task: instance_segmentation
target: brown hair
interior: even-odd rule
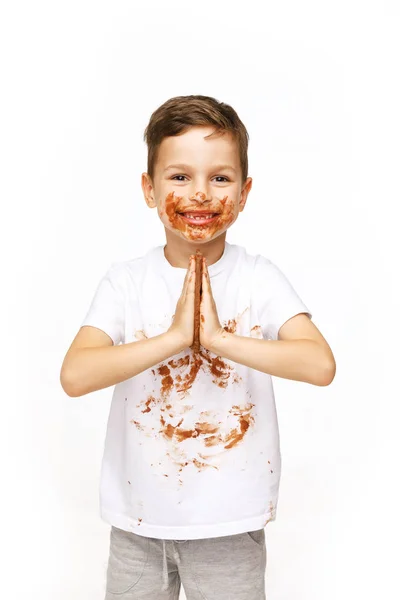
[[[165,137],[180,135],[193,126],[204,126],[211,125],[217,128],[211,135],[218,132],[229,131],[235,136],[238,145],[243,181],[247,179],[248,169],[248,159],[247,155],[249,135],[244,125],[233,108],[229,105],[221,102],[212,97],[200,95],[176,96],[168,100],[153,112],[144,133],[144,139],[148,147],[147,172],[153,180],[158,148]]]

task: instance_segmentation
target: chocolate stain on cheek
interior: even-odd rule
[[[177,212],[177,206],[183,199],[183,197],[175,196],[174,192],[169,193],[165,200],[165,212],[172,227],[176,228],[182,231],[186,230],[186,224],[182,220]]]

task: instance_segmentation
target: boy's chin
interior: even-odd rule
[[[173,235],[177,238],[184,240],[190,244],[198,245],[205,244],[215,240],[227,232],[224,230],[215,232],[197,231],[183,231],[165,227],[167,237],[172,235]]]

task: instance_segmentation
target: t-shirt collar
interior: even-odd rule
[[[167,275],[167,272],[170,276],[179,275],[184,275],[188,268],[174,267],[167,261],[164,252],[165,245],[162,246],[158,246],[154,249],[158,265]],[[211,278],[217,276],[226,266],[229,261],[229,256],[232,250],[232,245],[225,241],[224,251],[220,259],[213,264],[208,266],[208,271]]]

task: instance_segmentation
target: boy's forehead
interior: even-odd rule
[[[170,164],[181,163],[189,163],[190,159],[195,161],[206,160],[224,162],[236,169],[240,161],[237,142],[232,133],[228,131],[216,132],[214,127],[203,126],[205,127],[192,127],[183,133],[176,136],[169,136],[163,139],[160,145],[157,158],[158,166],[164,169]]]

